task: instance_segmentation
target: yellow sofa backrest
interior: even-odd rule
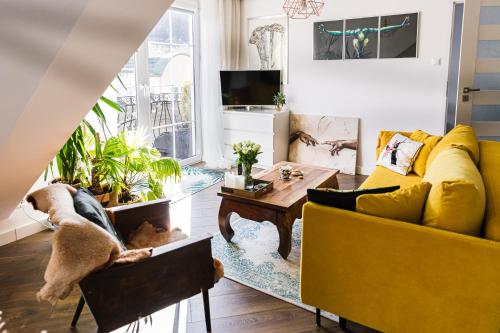
[[[440,152],[448,148],[453,147],[459,147],[462,149],[467,151],[469,155],[476,165],[479,163],[480,154],[478,141],[474,130],[472,127],[465,125],[461,125],[459,124],[453,129],[443,137],[443,138],[435,147],[430,154],[427,161],[427,170],[431,164]]]
[[[486,197],[486,207],[483,228],[483,237],[491,240],[500,241],[500,142],[488,141],[478,141],[472,127],[464,125],[458,125],[446,135],[442,139],[430,153],[427,163],[427,169],[431,164],[440,152],[451,147],[457,147],[466,151],[474,162],[478,165],[480,172],[484,182]],[[410,137],[412,132],[382,131],[379,134],[376,150],[377,159],[382,150],[393,135],[399,133]]]
[[[484,182],[486,195],[486,207],[484,223],[484,238],[497,241],[500,241],[500,142],[488,141],[479,141],[480,153],[479,169]]]

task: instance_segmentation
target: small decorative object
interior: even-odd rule
[[[225,175],[225,179],[224,177],[225,182],[225,186],[230,188],[234,188],[235,186],[235,176],[230,172],[226,172]]]
[[[279,167],[279,169],[280,179],[283,181],[287,181],[291,179],[292,171],[292,167],[288,165],[283,165]]]
[[[235,184],[234,188],[242,190],[246,189],[245,188],[245,177],[242,175],[238,175],[236,176],[235,177]]]
[[[293,169],[292,172],[292,176],[297,177],[301,179],[303,179],[303,174],[302,170],[298,169]]]
[[[248,40],[248,68],[258,70],[281,70],[283,75],[282,79],[285,84],[287,83],[288,55],[288,17],[285,15],[278,15],[276,16],[270,16],[249,18],[247,23],[248,29],[247,42]]]
[[[273,101],[276,107],[276,111],[280,112],[285,104],[286,104],[286,98],[283,92],[280,91],[273,96]]]
[[[295,19],[306,19],[313,15],[320,16],[321,11],[324,6],[324,0],[286,0],[283,6],[283,8],[288,17]]]
[[[228,188],[239,189],[243,190],[244,188],[245,190],[245,177],[242,175],[234,175],[234,174],[230,172],[226,172],[225,175],[225,182],[224,186]]]
[[[292,113],[290,116],[289,161],[325,167],[340,170],[341,173],[350,174],[355,174],[358,138],[358,118],[350,118],[326,116],[314,115],[304,115]]]
[[[261,152],[261,146],[251,141],[247,140],[233,145],[234,154],[239,155],[236,163],[242,165],[244,180],[245,178],[245,189],[249,190],[253,190],[253,179],[251,175],[252,165],[258,162],[257,157]]]

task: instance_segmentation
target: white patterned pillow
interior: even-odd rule
[[[385,167],[393,171],[406,176],[411,170],[413,164],[419,151],[423,145],[423,143],[412,140],[399,133],[396,133],[384,148],[381,153],[377,162],[377,165]]]

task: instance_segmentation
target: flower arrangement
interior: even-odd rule
[[[261,145],[248,140],[233,144],[234,154],[238,156],[237,162],[236,160],[237,165],[242,165],[243,174],[245,177],[245,189],[253,189],[253,180],[251,176],[251,171],[253,164],[258,163],[257,156],[262,153],[261,151]]]

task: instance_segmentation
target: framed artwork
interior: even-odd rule
[[[337,21],[317,22],[314,23],[314,31],[313,35],[314,41],[314,49],[313,60],[339,60],[343,59],[343,40],[344,20],[335,20]]]
[[[285,15],[272,16],[249,18],[247,23],[248,29],[248,69],[273,70],[282,70],[283,83],[287,83],[288,67],[288,17]]]
[[[295,114],[290,115],[289,161],[337,169],[342,173],[355,175],[358,143],[358,118],[352,118],[312,115]]]
[[[392,15],[320,22],[315,22],[313,26],[313,60],[367,59],[394,58],[402,58],[417,57],[419,20],[419,13]]]
[[[378,58],[378,41],[379,21],[379,17],[370,17],[368,18],[350,19],[346,21],[344,34],[345,36],[345,59],[363,59]]]
[[[413,14],[408,14],[384,16],[381,17],[380,30],[380,58],[412,58],[417,57],[417,43],[418,35],[419,13],[411,13]]]

